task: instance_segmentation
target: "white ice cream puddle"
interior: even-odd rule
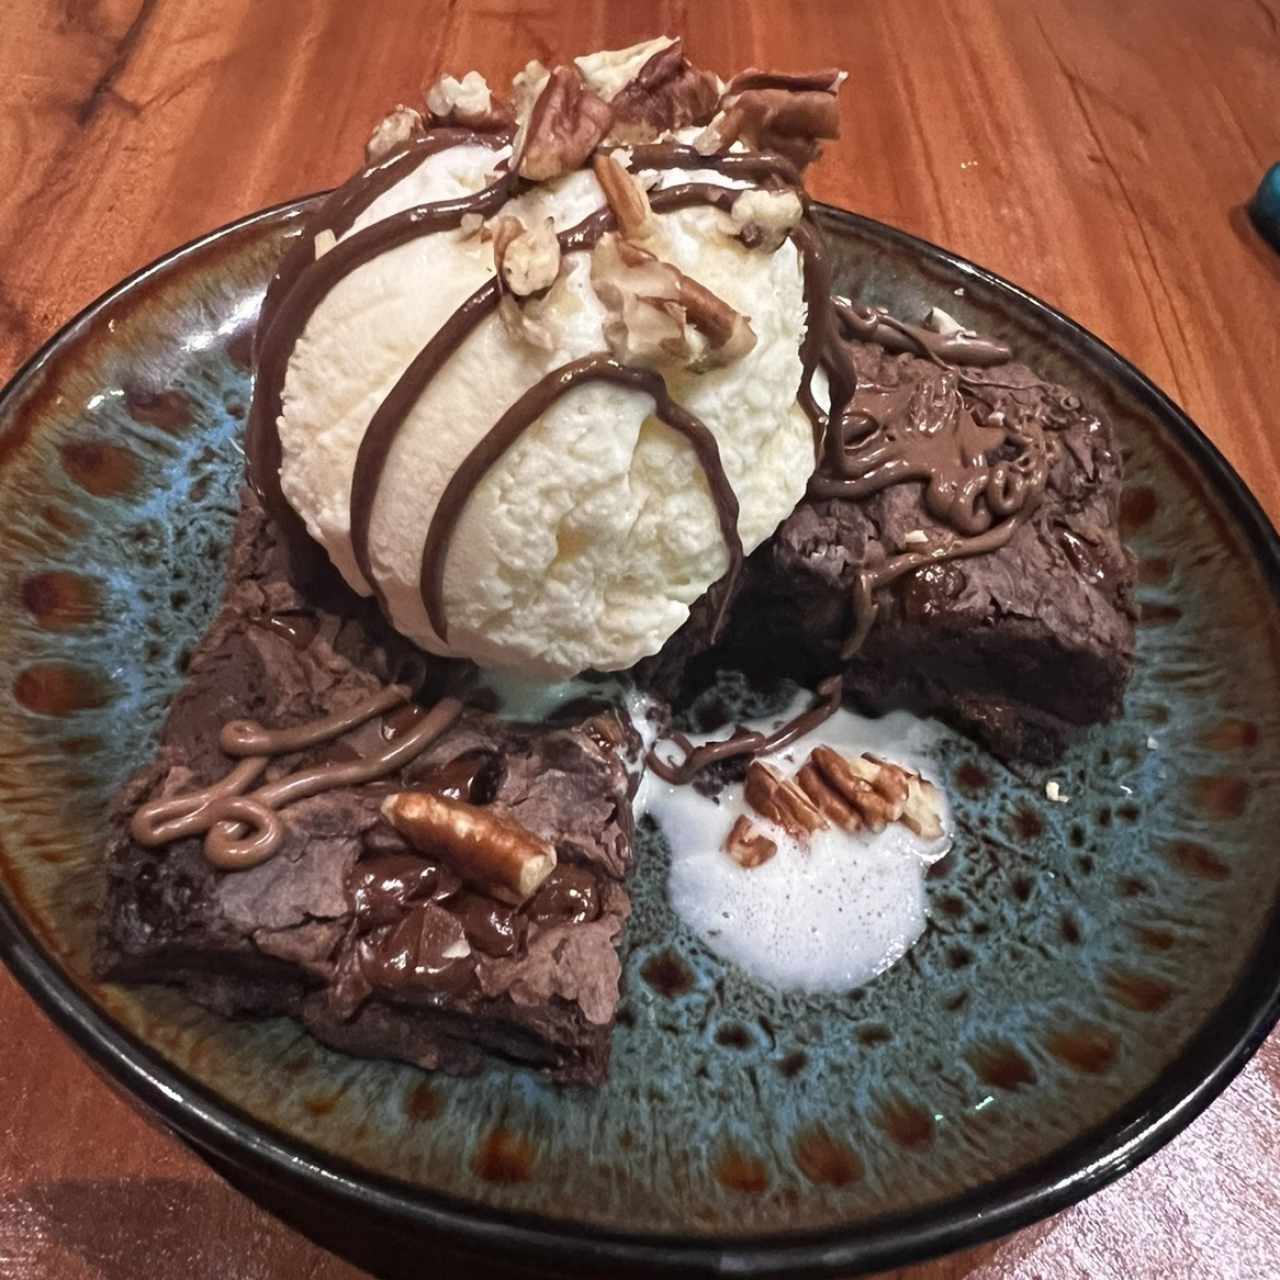
[[[634,799],[635,816],[652,815],[672,848],[668,892],[674,911],[715,952],[761,982],[780,988],[814,992],[853,989],[895,964],[919,938],[926,924],[925,873],[950,847],[953,827],[944,791],[938,791],[944,835],[936,841],[923,841],[898,822],[879,834],[851,836],[833,829],[815,834],[804,847],[755,814],[752,820],[779,845],[775,857],[751,871],[739,867],[722,848],[733,821],[745,811],[741,784],[728,785],[712,800],[689,785],[672,786],[646,769]],[[816,746],[825,745],[852,757],[868,751],[939,782],[932,754],[947,732],[943,726],[899,711],[873,720],[842,709],[811,733],[765,758],[790,777]],[[654,703],[625,677],[548,682],[490,670],[483,681],[499,698],[499,717],[540,723],[566,704],[586,698],[614,704],[627,713],[643,741],[633,767],[640,768],[658,730],[648,713]],[[789,706],[773,716],[735,721],[767,733],[809,706],[814,695],[801,690]],[[726,729],[689,737],[694,746],[728,734]],[[732,687],[721,688],[733,702]]]
[[[952,828],[950,809],[942,798],[943,838],[925,842],[896,822],[879,835],[853,836],[834,830],[817,833],[803,848],[770,823],[754,819],[778,845],[778,854],[762,866],[745,871],[722,850],[724,840],[735,818],[745,811],[741,784],[728,785],[714,801],[687,786],[671,786],[650,773],[643,788],[643,803],[662,829],[671,848],[670,899],[676,914],[716,952],[758,980],[779,988],[813,992],[853,989],[897,962],[921,935],[925,924],[925,872],[950,847]],[[810,734],[766,758],[790,777],[815,746],[825,744],[850,757],[868,751],[937,780],[930,753],[947,730],[901,711],[873,720],[842,710]],[[783,714],[744,723],[767,732],[811,703],[813,695],[803,693]],[[689,737],[696,744],[727,735],[724,731]]]

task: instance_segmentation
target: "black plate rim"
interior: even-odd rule
[[[1235,1078],[1280,1019],[1280,909],[1275,909],[1232,991],[1161,1075],[1110,1119],[1024,1170],[941,1203],[844,1228],[751,1237],[641,1234],[610,1231],[525,1213],[506,1212],[376,1175],[272,1130],[173,1068],[90,1000],[45,950],[6,894],[0,894],[0,958],[46,1015],[113,1081],[196,1148],[285,1188],[299,1188],[404,1230],[433,1232],[460,1246],[517,1261],[576,1270],[609,1266],[675,1275],[820,1277],[879,1271],[972,1246],[1059,1212],[1120,1177],[1184,1130]],[[1272,592],[1280,601],[1280,537],[1255,498],[1221,453],[1180,407],[1114,349],[1055,308],[1002,277],[921,238],[846,210],[819,204],[822,219],[870,233],[1014,298],[1050,331],[1073,339],[1159,418],[1243,531]],[[66,323],[18,370],[0,394],[0,413],[62,348],[122,296],[236,235],[269,223],[295,221],[316,194],[273,206],[202,235],[125,278]]]

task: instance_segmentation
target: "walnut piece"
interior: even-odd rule
[[[392,794],[383,804],[382,813],[418,852],[443,857],[463,879],[492,896],[516,906],[530,898],[554,870],[557,861],[554,847],[511,817],[488,807],[480,807],[427,792],[415,791]]]
[[[427,90],[425,95],[426,105],[434,124],[466,128],[478,132],[498,132],[513,128],[515,121],[514,114],[506,104],[493,96],[483,76],[474,70],[469,72],[460,80],[450,75],[444,75]]]
[[[532,181],[544,181],[555,178],[579,168],[608,133],[612,117],[610,106],[588,89],[578,68],[559,66],[539,82],[540,64],[533,63],[516,79],[518,116],[520,124],[515,143],[516,167],[519,176]]]
[[[746,815],[739,815],[725,840],[724,851],[740,866],[747,870],[755,869],[770,860],[777,853],[777,844],[758,829]]]
[[[827,819],[793,781],[786,778],[773,767],[763,761],[755,760],[747,768],[744,783],[744,796],[748,804],[761,816],[774,822],[795,839],[803,841],[816,831],[828,828],[830,824]]]
[[[645,365],[680,364],[700,369],[727,364],[749,353],[757,341],[748,319],[692,278],[619,234],[603,235],[592,254],[592,285],[610,314],[605,324],[605,335],[611,349],[624,363]]]
[[[397,106],[375,126],[365,147],[366,164],[372,165],[403,149],[414,139],[423,133],[423,119],[419,112],[408,106],[402,104]]]

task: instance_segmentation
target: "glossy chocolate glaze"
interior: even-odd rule
[[[347,894],[358,928],[365,931],[397,922],[413,902],[422,900],[443,901],[456,897],[462,890],[462,882],[449,868],[412,854],[403,853],[383,855],[363,860],[353,868],[347,884]]]
[[[585,867],[562,863],[555,868],[527,906],[529,918],[538,924],[582,923],[596,919],[600,914],[599,886],[596,876]]]
[[[873,341],[892,352],[913,352],[942,365],[986,367],[1007,363],[1012,357],[1011,347],[1003,343],[965,330],[947,334],[899,320],[882,308],[860,306],[836,297],[832,306],[847,334],[863,341]]]

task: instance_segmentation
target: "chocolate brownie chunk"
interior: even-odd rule
[[[274,728],[302,724],[361,701],[395,677],[406,650],[369,606],[334,586],[321,604],[305,600],[290,586],[275,535],[252,496],[245,495],[224,608],[191,660],[188,680],[170,711],[156,759],[124,788],[114,818],[97,967],[107,979],[175,984],[222,1014],[287,1014],[301,1019],[319,1039],[352,1053],[393,1058],[457,1073],[478,1070],[488,1053],[544,1070],[561,1082],[597,1082],[604,1078],[618,993],[617,946],[630,905],[623,882],[631,857],[632,731],[607,710],[548,726],[514,725],[473,706],[394,778],[357,787],[339,787],[286,806],[284,843],[274,856],[249,870],[223,871],[210,864],[198,836],[147,849],[130,836],[130,820],[143,801],[206,787],[230,771],[218,741],[224,723],[249,717]],[[418,788],[500,812],[555,848],[558,866],[530,900],[516,908],[463,881],[445,858],[416,853],[379,812],[388,793]],[[266,780],[305,766],[367,757],[406,727],[403,708],[323,744],[272,760]],[[437,663],[427,685],[456,674],[456,664]]]
[[[1010,363],[959,375],[922,358],[857,341],[848,343],[859,375],[855,407],[869,414],[890,434],[923,404],[950,404],[954,413],[1004,414],[1010,421],[1037,421],[1048,443],[1050,466],[1043,500],[1005,546],[995,551],[921,567],[877,594],[878,614],[864,645],[843,667],[847,693],[872,712],[901,707],[945,718],[1004,758],[1048,762],[1059,756],[1072,729],[1117,716],[1133,657],[1132,560],[1118,538],[1121,461],[1109,426],[1066,389],[1040,381],[1026,366]],[[776,668],[783,653],[787,666],[814,677],[842,665],[841,648],[854,629],[854,583],[859,570],[875,569],[911,546],[954,536],[924,507],[924,483],[907,480],[857,499],[808,497],[748,563],[746,590],[736,612],[734,655],[757,668]]]

